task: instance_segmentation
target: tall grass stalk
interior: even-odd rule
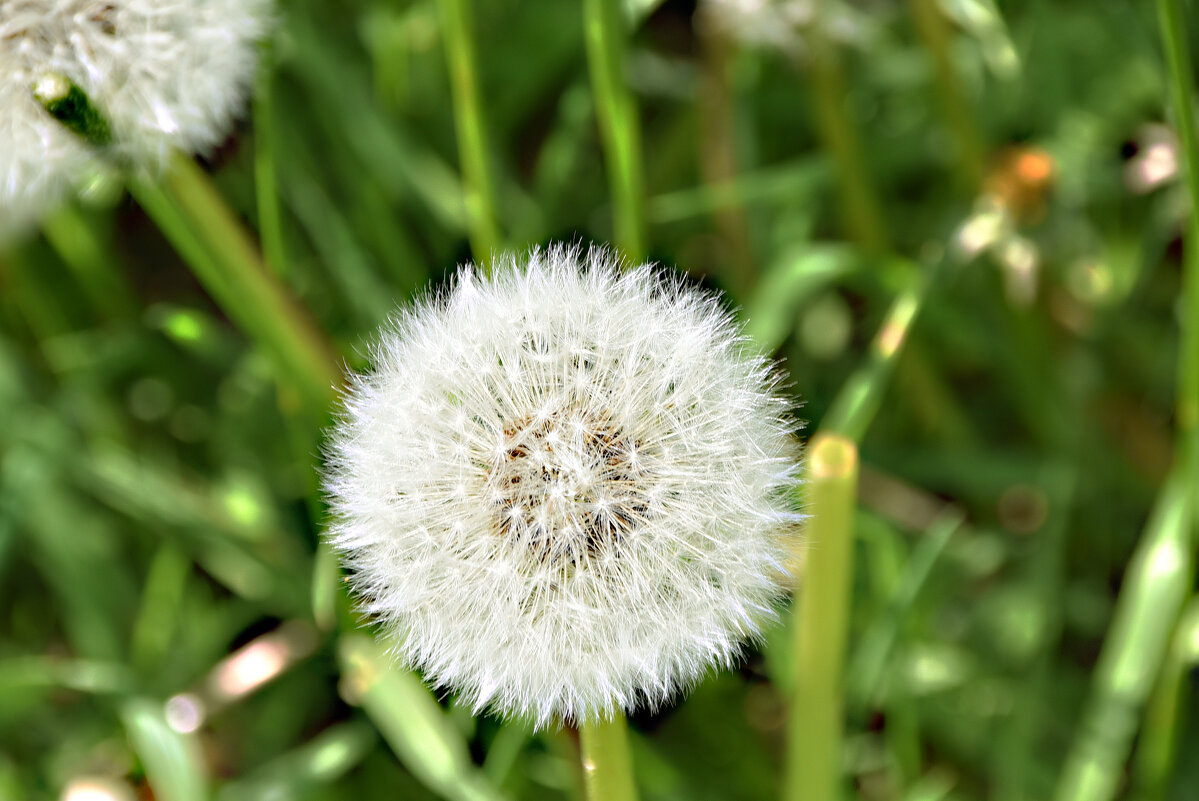
[[[451,91],[468,215],[471,246],[476,262],[488,263],[501,244],[497,223],[491,168],[487,147],[488,137],[480,98],[476,63],[471,0],[439,0],[446,57],[451,80]]]
[[[587,801],[636,801],[637,795],[634,783],[628,736],[628,726],[624,715],[618,712],[612,719],[580,723],[579,736],[586,797]]]
[[[1168,642],[1193,574],[1193,560],[1191,496],[1194,490],[1194,476],[1186,460],[1178,460],[1156,502],[1153,514],[1128,566],[1110,629],[1101,653],[1091,694],[1054,797],[1055,801],[1109,801],[1116,796],[1144,705],[1165,657]]]
[[[295,388],[317,413],[328,407],[341,376],[333,348],[290,291],[265,267],[251,237],[195,162],[178,153],[160,183],[137,179],[130,183],[131,192],[183,257],[203,285],[236,324],[267,350],[281,369],[284,383]]]
[[[266,263],[277,274],[286,275],[289,269],[282,229],[282,217],[278,186],[278,151],[276,140],[273,91],[274,87],[273,60],[265,57],[257,72],[253,102],[254,122],[254,175],[258,217],[258,230]]]
[[[1180,618],[1158,680],[1148,703],[1145,718],[1145,731],[1139,742],[1133,769],[1133,787],[1130,797],[1139,801],[1163,801],[1166,796],[1185,722],[1183,711],[1189,699],[1188,676],[1199,654],[1199,597],[1193,596]]]
[[[955,140],[959,174],[964,187],[972,191],[977,188],[983,176],[985,153],[981,138],[974,120],[974,115],[967,104],[954,67],[951,50],[952,34],[937,0],[909,0],[909,7],[915,29],[932,60],[936,87],[947,123]]]
[[[857,490],[858,452],[854,441],[838,432],[818,434],[808,452],[807,509],[811,516],[807,526],[808,545],[801,586],[796,595],[793,690],[787,724],[788,739],[783,792],[783,801],[836,801],[840,796],[843,727],[843,682],[849,618],[852,577],[853,521]]]
[[[1199,140],[1196,133],[1194,98],[1195,86],[1182,9],[1179,0],[1158,0],[1158,8],[1170,77],[1170,87],[1175,119],[1186,164],[1186,184],[1191,203],[1186,232],[1181,315],[1182,327],[1179,359],[1175,425],[1180,446],[1194,465],[1199,465]],[[1194,491],[1199,494],[1199,481]]]
[[[735,141],[735,114],[729,78],[731,49],[727,36],[717,24],[707,19],[698,19],[697,32],[702,49],[702,78],[699,106],[702,121],[699,154],[700,166],[707,186],[722,196],[720,206],[711,212],[727,249],[719,255],[727,264],[725,275],[730,284],[743,297],[747,297],[757,282],[757,271],[752,249],[749,222],[744,202],[732,189],[740,178],[737,163]]]
[[[344,634],[338,642],[338,655],[342,674],[355,702],[363,707],[392,749],[412,774],[438,795],[451,801],[505,801],[506,796],[491,786],[482,773],[472,762],[466,742],[434,696],[417,675],[395,668],[392,659],[381,646],[363,634]]]
[[[837,46],[825,35],[819,15],[809,38],[809,70],[818,129],[825,148],[830,152],[837,166],[843,213],[852,238],[867,251],[878,254],[889,250],[889,236],[865,158],[860,135],[846,108],[847,87]]]
[[[638,263],[646,257],[645,206],[639,115],[625,79],[624,70],[628,31],[621,0],[583,0],[585,39],[593,91],[612,195],[615,239],[624,256],[633,263]]]

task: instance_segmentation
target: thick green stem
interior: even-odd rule
[[[295,388],[317,411],[326,408],[340,379],[336,356],[326,339],[293,296],[264,265],[248,233],[221,198],[204,173],[191,159],[178,155],[160,183],[132,180],[130,190],[187,262],[193,272],[233,321],[263,346],[279,365],[285,383]]]
[[[789,711],[787,756],[783,790],[783,801],[836,801],[840,796],[843,730],[843,678],[849,625],[853,550],[853,518],[857,492],[858,454],[854,441],[838,433],[818,434],[808,454],[807,507],[811,516],[807,526],[808,547],[802,583],[796,593],[794,689]]]
[[[497,227],[490,164],[487,148],[488,139],[479,94],[473,33],[471,0],[439,0],[445,49],[450,74],[453,105],[469,221],[472,252],[479,262],[489,262],[501,243]]]
[[[629,261],[636,263],[645,258],[644,195],[640,131],[637,109],[624,78],[624,68],[627,32],[621,0],[584,0],[585,37],[593,89],[613,199],[615,240]]]
[[[617,713],[611,720],[582,723],[579,727],[580,746],[587,801],[636,801],[637,795],[634,783],[629,744],[627,722],[623,714]]]

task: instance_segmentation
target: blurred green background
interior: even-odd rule
[[[825,31],[800,27],[781,48],[739,41],[711,10],[688,2],[629,0],[622,70],[637,116],[616,123],[641,134],[644,244],[621,230],[622,196],[610,189],[602,93],[593,91],[583,5],[565,0],[480,0],[467,6],[481,110],[476,152],[491,183],[495,243],[516,249],[557,240],[617,243],[727,293],[755,340],[783,362],[809,433],[819,426],[917,264],[936,265],[906,346],[893,365],[862,449],[843,757],[847,800],[1049,799],[1070,783],[1068,765],[1110,776],[1120,798],[1199,799],[1199,619],[1194,594],[1195,470],[1172,471],[1184,231],[1189,205],[1155,8],[1145,3],[954,0],[824,2]],[[578,796],[577,740],[570,729],[537,733],[431,698],[347,621],[328,556],[317,548],[323,519],[316,474],[329,407],[314,405],[253,330],[254,299],[198,281],[154,217],[112,180],[0,254],[0,799],[551,799]],[[454,100],[456,1],[285,1],[245,121],[201,166],[267,253],[270,269],[297,296],[350,368],[365,367],[364,345],[396,305],[445,278],[490,236],[470,213]],[[633,717],[633,760],[644,799],[764,799],[779,795],[789,651],[782,625],[734,671],[712,676],[673,707]],[[1136,543],[1169,541],[1182,551],[1147,550],[1135,582],[1128,571]],[[1114,628],[1120,595],[1138,601]]]

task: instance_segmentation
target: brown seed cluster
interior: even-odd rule
[[[493,498],[498,530],[502,536],[521,541],[537,564],[550,565],[568,574],[586,563],[611,554],[645,522],[648,512],[646,455],[642,444],[606,416],[576,406],[551,414],[525,418],[504,427],[506,446],[503,459],[491,468],[487,480]]]

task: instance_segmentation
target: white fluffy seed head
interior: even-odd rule
[[[1,0],[0,5],[0,219],[0,230],[29,222],[99,166],[95,151],[51,116],[33,97],[33,87],[49,75],[67,77],[82,89],[111,125],[115,154],[140,167],[158,168],[172,148],[201,153],[221,141],[242,104],[256,63],[255,42],[267,32],[270,0]]]
[[[823,35],[841,44],[862,46],[873,37],[876,24],[870,16],[856,10],[848,3],[823,3],[816,0],[705,0],[702,7],[708,23],[731,39],[746,45],[774,48],[795,58],[804,58],[808,49],[805,40],[813,28],[819,25]]]
[[[373,372],[352,378],[341,422],[333,432],[325,485],[336,516],[330,539],[347,563],[364,607],[380,620],[401,661],[476,705],[543,724],[594,719],[642,704],[657,705],[716,665],[727,667],[773,616],[796,535],[797,447],[774,369],[750,351],[737,326],[714,298],[646,265],[622,273],[607,251],[580,252],[560,246],[498,261],[490,277],[465,267],[447,291],[400,313],[375,345]]]

